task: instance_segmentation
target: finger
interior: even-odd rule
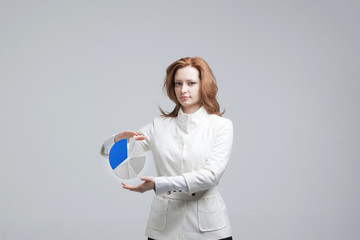
[[[154,182],[154,181],[153,177],[149,177],[145,176],[146,177],[141,177],[139,178],[143,181],[145,181],[145,183]]]
[[[123,188],[131,191],[136,191],[136,188],[132,186],[126,185],[124,185]]]
[[[132,131],[133,137],[136,136],[141,135],[138,131]]]
[[[122,183],[123,187],[123,188],[127,189],[131,190],[129,189],[133,189],[136,187],[126,184],[127,183]]]
[[[142,133],[138,132],[136,132],[135,136],[132,137],[140,140],[144,140],[142,138],[146,139],[145,138],[145,137]]]
[[[144,136],[137,136],[132,138],[136,139],[134,140],[144,140],[147,138]]]
[[[123,183],[123,188],[127,189],[132,191],[141,192],[142,186],[142,184],[140,184],[137,186],[133,186]]]
[[[128,130],[124,132],[125,137],[128,138],[133,137],[137,135],[136,131],[132,131]]]
[[[128,189],[130,186],[131,188],[131,186],[125,183],[122,183],[123,187],[124,188]]]

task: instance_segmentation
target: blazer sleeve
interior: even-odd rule
[[[153,126],[154,126],[153,122],[152,122],[137,130],[139,131],[147,138],[144,140],[134,141],[130,141],[127,146],[128,146],[128,156],[131,157],[136,157],[144,155],[146,151],[152,150],[151,149],[151,143],[153,131]],[[108,158],[109,156],[110,151],[112,147],[115,143],[114,139],[116,135],[117,134],[114,134],[103,142],[100,152],[100,153],[103,157]]]
[[[211,149],[209,156],[204,165],[202,169],[195,171],[184,173],[183,175],[186,181],[190,194],[196,192],[208,189],[213,187],[217,185],[227,165],[231,152],[233,140],[233,125],[230,119],[226,119],[225,123],[218,130],[216,136],[215,141]]]

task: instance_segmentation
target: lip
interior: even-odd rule
[[[184,100],[185,99],[189,99],[191,97],[185,96],[181,96],[180,98]]]

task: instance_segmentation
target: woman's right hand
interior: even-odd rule
[[[137,131],[125,131],[116,135],[114,139],[115,143],[123,139],[127,139],[127,142],[129,142],[129,138],[134,138],[136,140],[145,140],[146,138],[141,132]]]

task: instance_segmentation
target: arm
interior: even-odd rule
[[[140,179],[144,181],[144,182],[136,186],[132,186],[122,182],[123,188],[133,191],[142,193],[147,191],[150,190],[154,190],[156,195],[160,195],[168,192],[172,192],[176,191],[180,192],[189,193],[188,188],[184,177],[182,176],[160,177],[154,177],[150,176],[152,177],[141,177]]]
[[[170,177],[156,177],[155,180],[155,191],[156,195],[160,195],[169,192],[182,192],[187,193],[189,192],[187,184],[184,177],[182,176],[172,176]]]
[[[231,121],[227,120],[226,124],[225,124],[218,130],[215,141],[212,148],[209,156],[203,168],[199,170],[186,173],[183,174],[187,184],[190,193],[192,193],[208,189],[217,185],[227,165],[231,153],[233,138],[233,126]]]

